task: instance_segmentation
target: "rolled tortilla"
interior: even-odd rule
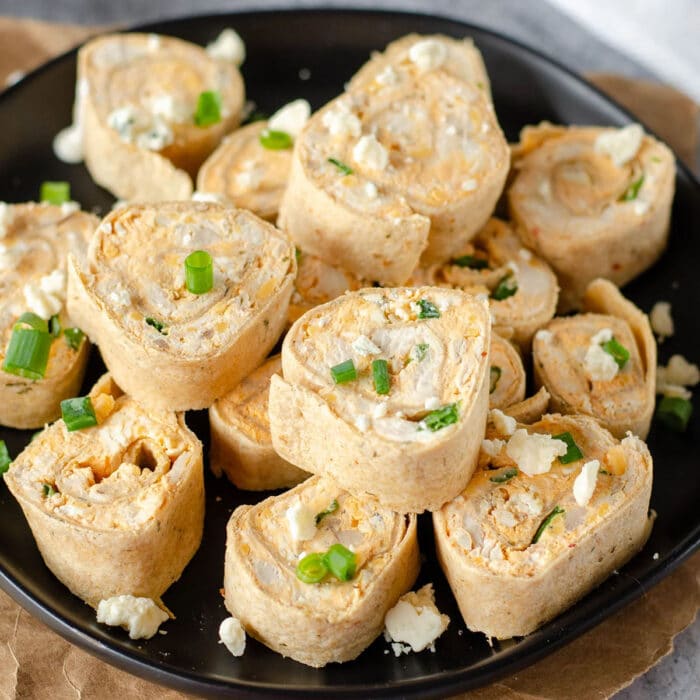
[[[292,326],[282,346],[283,378],[274,374],[271,380],[269,412],[273,446],[284,459],[312,473],[327,475],[352,494],[376,496],[382,504],[399,512],[435,510],[465,487],[473,471],[488,404],[490,327],[486,303],[460,291],[425,287],[419,288],[366,289],[350,293],[306,313]],[[373,383],[373,361],[386,360],[390,386],[387,394],[378,394]],[[335,385],[330,368],[352,359],[358,379]],[[423,309],[431,311],[431,317],[420,317]]]
[[[267,127],[267,121],[259,121],[247,125],[228,135],[221,144],[202,165],[197,177],[197,191],[223,196],[237,207],[250,210],[262,218],[274,222],[277,216],[283,193],[286,186],[291,165],[292,153],[291,148],[275,150],[263,147],[260,142],[260,135]]]
[[[396,80],[396,71],[402,72],[406,71],[416,75],[438,68],[457,78],[478,88],[491,100],[490,83],[482,55],[470,37],[456,39],[443,35],[429,35],[409,34],[388,44],[383,52],[373,52],[370,60],[361,67],[348,84],[347,89],[351,90],[360,87],[379,89],[383,86]]]
[[[125,395],[106,374],[89,392],[99,425],[69,433],[61,419],[41,432],[12,463],[4,480],[23,510],[46,565],[70,591],[96,609],[99,602],[121,594],[157,599],[176,581],[199,546],[203,530],[204,506],[202,444],[186,427],[183,415],[164,410],[146,409]]]
[[[438,557],[468,628],[499,639],[526,635],[565,610],[629,560],[644,544],[652,527],[648,512],[652,481],[652,460],[647,447],[638,437],[629,436],[618,442],[591,417],[550,415],[531,426],[521,426],[512,437],[490,423],[486,433],[489,451],[482,449],[476,473],[464,492],[433,516]],[[569,432],[584,456],[564,465],[549,451],[547,443],[561,442],[547,438]],[[547,471],[529,477],[522,465],[537,466]],[[533,444],[527,459],[527,444]]]
[[[491,337],[489,387],[490,391],[489,398],[489,408],[505,409],[505,408],[522,401],[525,397],[526,385],[526,375],[522,360],[519,352],[513,344],[494,332]]]
[[[332,662],[344,662],[355,658],[382,632],[385,614],[414,583],[419,567],[419,553],[416,532],[416,517],[393,512],[373,499],[362,499],[344,492],[330,480],[314,476],[289,492],[269,498],[253,506],[239,506],[228,522],[224,582],[226,608],[241,621],[247,632],[278,653],[317,668]],[[338,542],[354,551],[357,563],[356,574],[348,581],[340,581],[329,575],[322,583],[308,584],[296,578],[296,567],[303,553],[324,552]],[[296,517],[311,517],[309,539],[301,541],[292,529]],[[338,508],[327,515],[314,527],[314,515],[328,509],[335,502]]]
[[[541,331],[536,334],[533,344],[533,359],[535,383],[545,387],[551,395],[550,409],[567,414],[586,414],[594,417],[617,438],[621,438],[629,431],[644,439],[648,433],[653,412],[655,397],[656,347],[647,316],[621,294],[614,284],[604,279],[597,279],[590,283],[583,298],[583,308],[588,313],[554,319]],[[609,377],[598,367],[597,356],[607,363],[611,362],[594,347],[605,341],[605,337],[596,337],[606,331],[630,353],[629,360]],[[617,366],[611,365],[613,372]]]
[[[422,256],[425,262],[448,260],[481,228],[492,212],[504,184],[509,164],[509,151],[489,102],[481,91],[437,69],[417,77],[399,73],[397,81],[378,90],[357,89],[341,95],[312,116],[296,142],[289,182],[280,210],[280,223],[301,249],[330,262],[341,262],[352,275],[386,284],[404,284]]]
[[[273,374],[281,372],[281,359],[277,354],[242,380],[240,384],[210,407],[209,411],[211,442],[210,465],[217,478],[223,474],[241,490],[267,490],[293,487],[307,478],[309,474],[284,460],[273,450],[270,432],[268,413],[268,402],[270,378]]]
[[[548,262],[557,274],[561,288],[560,311],[578,308],[587,285],[595,277],[604,277],[621,286],[652,266],[666,246],[674,190],[675,166],[673,154],[664,144],[645,134],[639,125],[632,125],[619,130],[594,127],[554,127],[546,123],[536,127],[526,127],[521,134],[521,142],[514,152],[515,179],[507,194],[511,215],[524,242]]]
[[[294,284],[294,292],[291,299],[289,309],[289,320],[290,324],[297,320],[302,314],[314,307],[332,300],[342,295],[347,291],[356,291],[365,286],[370,286],[340,267],[326,262],[315,256],[301,251],[297,248],[297,274]]]
[[[23,313],[32,312],[47,320],[56,314],[62,330],[75,326],[65,309],[66,261],[68,253],[83,255],[92,233],[100,221],[92,215],[81,211],[73,202],[58,206],[31,203],[11,205],[0,203],[0,344],[0,368],[3,364],[14,326]],[[60,401],[75,395],[80,388],[89,352],[89,342],[85,338],[78,341],[75,349],[62,332],[52,343],[44,378],[35,381],[0,370],[0,424],[19,429],[34,429],[54,420],[60,415]]]
[[[179,202],[144,205],[130,205],[108,214],[92,239],[85,265],[72,257],[69,264],[68,306],[70,313],[98,345],[108,369],[122,388],[147,406],[175,410],[206,408],[233,389],[247,374],[260,365],[277,341],[285,325],[296,268],[294,249],[283,233],[251,213],[213,203]],[[184,259],[199,248],[208,251],[214,260],[214,287],[208,292],[197,295],[186,290]]]
[[[201,47],[173,37],[132,33],[105,35],[91,40],[80,49],[78,56],[78,85],[77,94],[86,166],[95,181],[119,198],[127,200],[152,201],[189,198],[192,191],[192,179],[200,166],[227,133],[239,123],[244,99],[243,81],[236,66],[230,62],[213,59]],[[195,114],[200,93],[216,91],[220,98],[220,120],[208,125],[195,125]]]
[[[523,246],[520,240],[508,223],[492,217],[474,239],[463,247],[451,260],[443,264],[419,268],[414,273],[410,282],[457,288],[474,293],[489,294],[493,327],[496,332],[511,339],[525,352],[529,352],[533,334],[555,315],[559,290],[556,277],[547,263]],[[500,292],[509,286],[516,291],[506,296]]]

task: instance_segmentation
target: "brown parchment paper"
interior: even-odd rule
[[[699,552],[655,587],[645,592],[640,599],[580,638],[531,667],[496,684],[458,696],[461,700],[569,700],[607,698],[628,684],[673,650],[673,638],[694,621],[700,606],[700,556]],[[180,700],[189,696],[142,680],[110,666],[67,642],[21,608],[5,594],[0,591],[0,696],[2,700],[50,698],[54,700],[123,700],[128,697],[146,700]],[[651,127],[691,166],[696,166],[698,106],[683,94],[667,86],[605,74],[595,74],[588,77]],[[0,90],[12,72],[29,70],[96,32],[97,28],[62,25],[0,17]]]

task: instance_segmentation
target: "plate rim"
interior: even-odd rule
[[[581,636],[640,597],[700,549],[700,521],[690,534],[672,548],[661,566],[648,572],[637,581],[639,585],[620,592],[611,604],[578,622],[576,634],[559,629],[543,644],[522,650],[519,655],[505,660],[493,667],[485,660],[468,669],[443,671],[415,678],[393,680],[391,684],[337,685],[330,691],[315,685],[283,686],[285,697],[306,697],[330,692],[339,697],[365,697],[371,692],[373,697],[441,697],[447,694],[481,687],[528,667]],[[152,657],[145,661],[129,650],[103,642],[74,626],[70,619],[38,600],[0,563],[0,588],[27,611],[65,639],[109,664],[149,681],[179,690],[211,697],[233,696],[250,698],[278,694],[282,688],[279,684],[251,679],[219,680],[211,679],[204,681],[196,673],[164,663]],[[146,32],[169,24],[183,23],[189,20],[221,20],[245,16],[252,18],[273,14],[304,15],[364,15],[446,21],[464,28],[467,33],[473,30],[510,45],[548,64],[613,107],[628,121],[640,121],[635,115],[567,65],[526,42],[473,22],[467,22],[452,15],[409,9],[378,9],[343,6],[325,6],[294,8],[287,6],[271,6],[259,9],[225,10],[198,14],[184,13],[127,26],[107,27],[90,35],[76,46],[50,59],[28,72],[17,82],[0,93],[0,103],[33,79],[57,64],[74,56],[85,42],[104,33]],[[677,179],[681,173],[700,196],[700,175],[696,175],[674,152]],[[645,123],[645,131],[659,138]]]

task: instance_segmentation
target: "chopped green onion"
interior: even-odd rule
[[[479,270],[488,268],[488,260],[470,255],[464,255],[451,260],[452,264],[456,265],[463,268],[467,268]]]
[[[165,325],[161,322],[151,317],[146,317],[145,320],[146,324],[156,329],[159,333],[163,335],[167,335],[167,330]]]
[[[71,349],[77,351],[80,347],[84,337],[82,330],[76,327],[68,328],[63,330],[64,339]]]
[[[490,481],[497,483],[504,483],[517,476],[518,472],[517,468],[512,467],[506,469],[499,474],[490,478]]]
[[[611,475],[612,474],[608,471],[604,469],[599,469],[599,474],[607,475]]]
[[[194,294],[203,294],[210,291],[213,286],[213,261],[211,255],[207,252],[203,250],[196,250],[185,258],[185,268],[186,286],[189,291]]]
[[[53,315],[49,321],[49,326],[52,337],[56,338],[60,336],[61,332],[61,327],[60,320],[58,315]]]
[[[94,426],[98,423],[91,400],[89,396],[79,397],[64,400],[60,403],[62,416],[67,429],[70,432]]]
[[[518,290],[518,286],[516,278],[511,274],[509,273],[500,280],[491,295],[493,299],[500,301],[514,295]]]
[[[531,544],[536,544],[539,540],[546,529],[551,523],[556,516],[565,513],[564,509],[557,505],[545,518],[540,525],[537,530],[532,540]]]
[[[456,423],[459,417],[457,404],[453,403],[432,411],[426,415],[423,421],[428,429],[433,433],[449,425]]]
[[[354,576],[356,569],[356,554],[340,543],[336,543],[330,547],[323,558],[328,569],[335,577],[341,581],[349,581]]]
[[[553,436],[551,438],[565,442],[567,446],[567,453],[559,458],[560,463],[567,464],[574,462],[583,458],[583,454],[582,452],[575,442],[573,437],[569,431]]]
[[[339,160],[335,158],[327,158],[328,162],[334,165],[339,171],[345,175],[350,175],[354,173],[353,169],[346,164]]]
[[[55,205],[59,205],[71,201],[70,188],[70,183],[63,181],[46,181],[41,184],[40,191],[40,201],[49,203]]]
[[[693,410],[693,407],[690,401],[679,397],[664,396],[659,403],[656,412],[657,419],[670,429],[679,432],[684,432],[686,429]]]
[[[301,559],[297,564],[296,573],[297,578],[303,582],[308,584],[319,583],[324,579],[328,572],[328,567],[323,554],[319,553],[310,553]]]
[[[43,483],[42,486],[43,497],[50,497],[56,494],[57,492],[53,486],[51,484],[47,483]]]
[[[221,109],[222,101],[220,93],[215,90],[200,92],[197,103],[194,119],[196,125],[200,127],[205,127],[221,122]]]
[[[651,159],[654,162],[661,162],[662,159],[660,157],[656,156],[652,156]]]
[[[36,330],[44,332],[49,332],[49,327],[48,322],[32,312],[25,312],[20,316],[15,325],[15,329],[20,324],[24,324]]]
[[[637,197],[642,186],[645,178],[643,173],[639,178],[630,184],[622,196],[621,195],[620,201],[634,201]]]
[[[630,352],[613,337],[612,339],[601,344],[601,346],[605,352],[612,356],[620,369],[622,369],[630,358]]]
[[[428,300],[424,299],[420,299],[418,302],[420,309],[418,316],[420,319],[435,318],[440,318],[441,314],[437,307],[433,303]]]
[[[330,368],[331,374],[335,384],[340,384],[354,381],[357,377],[357,373],[352,359],[349,359]]]
[[[502,369],[497,366],[490,366],[490,389],[489,393],[492,394],[496,389],[499,381],[502,375]]]
[[[259,140],[263,147],[270,150],[283,150],[291,148],[293,144],[293,139],[287,132],[276,130],[265,129],[260,133]]]
[[[295,249],[295,254],[296,262],[299,263],[301,259],[302,255],[302,251],[297,246]]]
[[[15,324],[10,340],[7,352],[2,367],[5,372],[35,380],[44,378],[48,362],[52,338],[48,332],[31,328],[24,328]]]
[[[0,474],[3,474],[8,471],[10,465],[12,460],[11,460],[8,449],[4,440],[0,440]]]
[[[339,506],[337,499],[333,499],[331,503],[327,508],[320,512],[316,514],[315,519],[316,526],[328,515],[333,513],[338,510]]]
[[[387,361],[384,359],[377,359],[372,362],[372,371],[374,388],[377,394],[384,395],[388,394],[390,390],[390,380]]]
[[[414,359],[419,362],[423,361],[427,355],[429,347],[429,343],[421,343],[414,346],[411,359]]]

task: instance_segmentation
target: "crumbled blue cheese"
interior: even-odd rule
[[[167,620],[169,616],[151,598],[137,597],[130,595],[121,595],[99,601],[97,609],[97,622],[111,626],[120,626],[127,630],[131,639],[149,639],[155,635],[160,625]]]
[[[600,134],[597,138],[594,145],[594,150],[598,153],[606,155],[619,167],[625,164],[635,157],[641,145],[644,134],[642,127],[638,124],[632,124],[623,128],[615,130],[607,130]]]
[[[500,439],[483,439],[481,447],[482,451],[489,456],[493,457],[498,455],[505,446],[506,444],[504,440]]]
[[[149,128],[145,131],[139,134],[136,139],[136,144],[138,147],[153,151],[159,151],[171,144],[174,140],[174,135],[172,130],[168,124],[160,118],[156,117]]]
[[[42,277],[37,281],[25,284],[23,289],[26,305],[29,310],[45,320],[49,319],[54,315],[59,313],[63,306],[65,299],[65,290],[66,282],[65,273],[60,270],[55,270],[48,275]]]
[[[476,190],[478,186],[477,180],[472,178],[467,180],[463,181],[461,187],[462,191],[469,192]]]
[[[583,465],[579,474],[574,481],[573,490],[573,494],[577,504],[582,507],[586,506],[589,502],[595,489],[598,473],[600,468],[600,464],[599,460],[592,460],[587,462]]]
[[[517,426],[517,423],[515,419],[505,414],[500,409],[493,409],[489,411],[489,419],[497,431],[501,434],[510,436],[514,434]]]
[[[385,638],[390,642],[409,645],[409,651],[419,652],[431,646],[435,641],[446,629],[450,621],[448,616],[441,614],[435,604],[432,584],[428,584],[416,592],[410,592],[401,597],[395,606],[386,613],[385,620]],[[407,654],[406,649],[402,647],[400,651]]]
[[[674,332],[674,324],[671,312],[671,303],[664,301],[660,301],[655,303],[649,315],[650,324],[654,333],[662,339],[673,336]]]
[[[417,42],[410,48],[408,54],[410,59],[420,71],[424,72],[436,69],[442,65],[447,58],[447,48],[443,42],[433,39],[425,39]]]
[[[618,373],[619,367],[614,358],[601,347],[601,344],[607,342],[612,339],[613,335],[611,329],[605,328],[592,336],[584,358],[584,368],[589,378],[594,381],[611,381]]]
[[[388,153],[382,144],[378,141],[373,134],[362,136],[353,148],[352,154],[354,161],[361,166],[372,170],[379,171],[383,170],[387,167],[389,160]]]
[[[154,116],[160,117],[168,122],[177,123],[183,123],[191,121],[193,116],[193,110],[191,106],[169,94],[161,94],[152,98],[150,102],[150,107],[151,111]]]
[[[361,120],[342,102],[337,104],[334,108],[324,113],[321,120],[324,127],[328,129],[329,133],[333,136],[346,136],[359,137],[362,129]]]
[[[143,118],[133,106],[124,106],[114,110],[107,116],[107,125],[118,133],[120,139],[124,142],[128,143],[133,141],[135,129],[143,125]]]
[[[381,349],[375,344],[365,335],[360,335],[352,342],[351,346],[358,355],[363,357],[371,355],[377,355],[381,353]]]
[[[219,629],[219,639],[233,656],[238,657],[242,656],[245,650],[246,642],[246,638],[245,631],[237,618],[233,617],[228,617],[221,622]]]
[[[285,513],[286,520],[287,520],[291,536],[294,541],[304,541],[312,539],[316,533],[316,529],[315,514],[307,507],[301,503],[296,503],[288,508]]]
[[[524,429],[518,429],[513,433],[506,446],[506,454],[515,461],[520,471],[530,476],[549,472],[553,461],[558,457],[565,455],[567,451],[567,445],[564,441],[552,438],[550,434],[529,433]]]
[[[215,193],[204,192],[199,190],[195,190],[192,195],[191,198],[192,201],[209,203],[222,203],[226,200],[222,195]]]
[[[237,66],[241,66],[244,62],[246,57],[246,48],[242,39],[238,33],[230,27],[222,31],[216,40],[207,45],[206,50],[210,57],[219,60],[230,62]]]
[[[687,400],[691,400],[692,394],[686,387],[697,385],[700,381],[700,370],[697,365],[689,362],[681,355],[676,354],[671,357],[667,366],[657,366],[656,373],[656,393],[672,397],[682,398]]]
[[[53,151],[57,158],[63,162],[71,164],[76,164],[82,162],[84,156],[82,126],[78,123],[74,123],[58,132],[54,138],[52,144]]]
[[[535,337],[538,340],[542,342],[547,343],[551,342],[553,336],[552,332],[546,329],[541,329],[536,332]]]
[[[295,139],[298,137],[309,118],[311,113],[310,103],[303,99],[297,99],[285,105],[273,114],[268,121],[268,128],[273,131],[282,131],[288,134]]]

